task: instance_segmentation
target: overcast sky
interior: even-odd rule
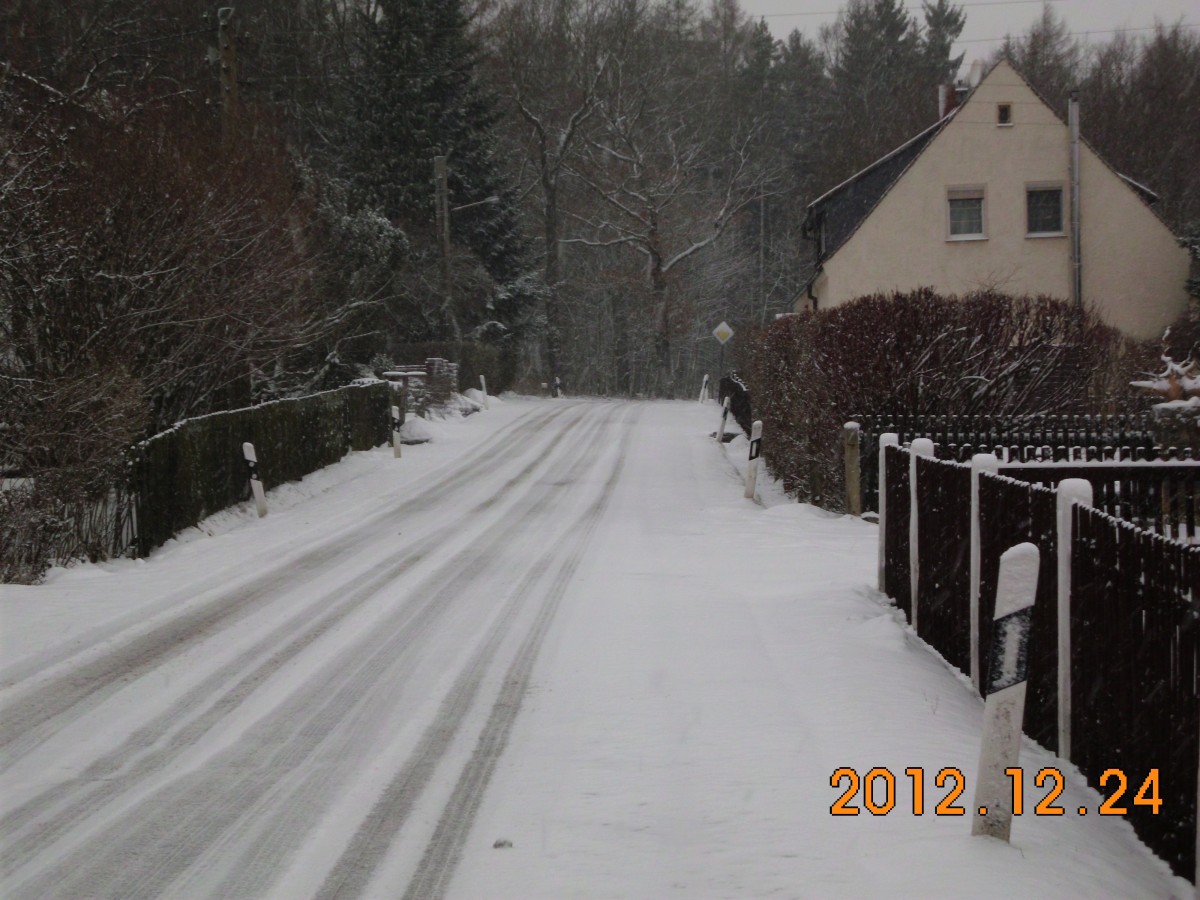
[[[1116,29],[1135,28],[1152,28],[1156,19],[1171,25],[1180,20],[1200,26],[1200,0],[1051,0],[1053,6],[1074,32],[1111,32]],[[1043,0],[960,0],[966,12],[966,25],[957,49],[967,53],[966,63],[977,57],[986,57],[1008,33],[1021,34],[1040,16]],[[821,25],[831,23],[845,0],[741,0],[742,7],[754,18],[764,16],[774,34],[782,39],[794,28],[815,39]],[[1087,41],[1105,41],[1111,37],[1111,33],[1084,35]],[[911,0],[908,4],[920,18],[921,2]]]

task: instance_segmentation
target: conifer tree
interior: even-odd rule
[[[459,0],[379,0],[377,16],[363,22],[359,71],[351,81],[351,115],[346,134],[348,177],[361,203],[380,208],[388,218],[415,233],[432,235],[435,213],[433,158],[442,154],[448,161],[452,243],[466,248],[495,284],[486,308],[460,309],[463,327],[477,326],[489,319],[514,320],[532,291],[527,278],[528,246],[518,227],[515,194],[495,158],[495,133],[499,115],[496,101],[476,74],[481,52],[468,31],[469,21]]]

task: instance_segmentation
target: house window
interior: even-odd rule
[[[997,124],[1002,126],[1013,125],[1012,116],[1012,105],[1009,103],[1002,103],[997,105]]]
[[[950,239],[980,239],[985,236],[984,225],[984,192],[982,188],[968,188],[948,190],[949,235]]]
[[[1038,186],[1027,188],[1027,234],[1032,235],[1063,235],[1063,224],[1062,191],[1061,187]]]

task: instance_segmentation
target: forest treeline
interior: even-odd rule
[[[0,92],[0,452],[30,470],[70,461],[100,470],[120,464],[110,451],[184,417],[336,385],[400,359],[408,343],[470,340],[499,348],[518,387],[561,377],[570,391],[665,396],[692,391],[719,351],[710,330],[724,318],[739,330],[788,311],[810,272],[812,252],[799,233],[805,204],[935,120],[938,88],[972,62],[954,49],[970,9],[942,0],[910,8],[895,0],[849,0],[832,27],[779,40],[731,0],[236,0],[225,11],[179,0],[10,0],[0,18],[5,47]],[[1200,32],[1177,23],[1084,45],[1048,5],[1026,32],[1010,36],[1002,50],[1058,110],[1072,86],[1081,89],[1085,136],[1118,170],[1162,194],[1161,213],[1182,234],[1200,219]],[[440,229],[433,158],[445,157],[447,225]]]

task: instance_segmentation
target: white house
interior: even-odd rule
[[[811,203],[803,232],[817,245],[817,271],[796,302],[796,310],[833,307],[867,294],[929,286],[949,295],[991,288],[1011,294],[1049,295],[1075,301],[1076,263],[1071,224],[1072,146],[1070,129],[1008,62],[999,62],[959,105],[922,133]],[[1157,199],[1151,191],[1115,172],[1085,142],[1079,141],[1079,301],[1095,309],[1105,321],[1136,339],[1155,338],[1187,308],[1188,255],[1150,205]]]

